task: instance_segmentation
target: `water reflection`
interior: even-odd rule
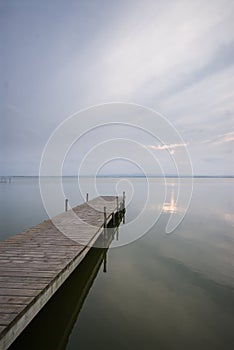
[[[168,201],[165,201],[162,208],[162,212],[172,214],[176,213],[180,213],[184,212],[184,208],[178,206],[175,200],[175,190],[172,188],[170,192],[169,191],[170,196]]]
[[[227,212],[223,214],[224,218],[224,220],[228,222],[233,226],[234,226],[234,213],[228,212]]]
[[[170,213],[175,213],[177,209],[175,204],[174,195],[174,190],[172,190],[171,193],[170,200],[169,202],[165,202],[163,205],[163,212]]]
[[[182,203],[176,203],[178,186],[175,178],[167,182],[168,188],[164,212],[149,232],[132,244],[108,250],[96,249],[90,251],[89,257],[79,268],[58,294],[57,302],[49,303],[38,323],[32,322],[24,341],[17,342],[14,348],[26,350],[37,349],[49,350],[60,349],[75,350],[79,349],[92,350],[98,348],[105,350],[133,349],[162,350],[168,349],[179,350],[195,349],[208,350],[234,350],[234,249],[233,220],[233,179],[195,179],[192,201],[184,219],[173,235],[165,235],[165,228],[172,208],[178,216],[178,206],[183,207]],[[18,233],[20,225],[29,225],[28,220],[34,219],[33,225],[44,219],[36,200],[37,190],[29,184],[20,187],[12,182],[11,186],[1,186],[6,190],[10,190],[6,194],[2,211],[7,219],[7,230],[14,225]],[[164,181],[160,179],[149,179],[154,186],[155,199],[149,203],[149,208],[144,217],[146,221],[160,214],[164,200]],[[142,179],[133,179],[136,190],[136,197],[127,208],[126,223],[132,222],[140,212],[141,204],[145,200],[146,194]],[[119,243],[127,237],[135,238],[143,230],[145,222],[141,222],[130,229],[128,225],[120,225]],[[98,179],[102,193],[113,193],[116,179]],[[69,179],[66,184],[70,191],[68,198],[75,198],[75,180]],[[180,185],[186,189],[187,179],[182,179]],[[118,236],[116,232],[110,247],[113,247]],[[24,192],[28,196],[21,205]],[[14,218],[8,216],[14,211]],[[87,191],[90,185],[87,179]],[[102,274],[102,269],[108,272]]]
[[[119,232],[118,227],[124,217],[125,213],[124,211],[115,217],[115,227],[111,227],[114,222],[110,222],[107,230],[99,237],[99,246],[104,248],[92,248],[85,259],[81,263],[64,284],[56,293],[25,330],[16,340],[9,349],[12,350],[23,350],[30,349],[39,350],[43,349],[58,350],[66,349],[70,333],[78,317],[87,296],[102,265],[103,265],[103,272],[107,273],[107,258],[108,248],[113,239],[118,239]]]

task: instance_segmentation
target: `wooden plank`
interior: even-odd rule
[[[17,264],[26,263],[26,262],[30,263],[34,262],[35,263],[46,263],[50,262],[51,263],[56,264],[60,262],[65,263],[70,260],[78,254],[71,254],[67,256],[61,256],[57,257],[53,256],[50,258],[49,256],[45,256],[42,258],[30,256],[31,257],[21,257],[14,256],[6,258],[3,260],[2,261],[0,257],[0,268],[4,264],[16,263]]]
[[[6,267],[9,267],[9,265],[19,268],[23,267],[23,265],[27,266],[31,266],[30,267],[34,265],[40,266],[49,265],[53,266],[62,265],[66,264],[66,260],[68,261],[71,259],[62,259],[58,258],[54,259],[50,259],[48,258],[39,260],[37,259],[24,259],[26,260],[20,259],[14,259],[14,256],[12,259],[7,261],[8,262],[2,262],[2,264],[0,260],[0,270],[2,270]]]
[[[17,313],[7,313],[9,314],[4,313],[0,313],[0,325],[7,325],[12,322],[17,315]]]
[[[5,283],[10,283],[8,282],[15,283],[20,283],[33,284],[37,283],[48,284],[52,279],[51,277],[47,277],[43,276],[44,277],[38,277],[26,276],[22,278],[21,276],[15,276],[13,280],[11,276],[0,276],[0,284],[5,285]]]
[[[40,254],[17,254],[15,251],[14,254],[14,256],[12,251],[12,253],[2,254],[0,254],[0,259],[1,261],[7,259],[8,261],[15,260],[23,258],[25,260],[35,260],[50,259],[56,261],[58,258],[58,254],[55,255],[44,252],[44,255]],[[59,259],[69,259],[76,255],[76,252],[64,252],[64,255],[59,254]]]
[[[65,266],[67,264],[57,265],[53,265],[50,267],[49,263],[48,265],[44,264],[44,266],[39,264],[33,264],[33,263],[29,265],[31,266],[21,266],[13,264],[11,264],[2,269],[0,269],[0,275],[5,272],[10,271],[17,271],[19,274],[29,272],[53,272],[51,273],[56,272]]]
[[[20,297],[12,296],[1,296],[0,294],[0,304],[10,304],[25,305],[29,304],[33,299],[33,297],[28,297],[24,296]]]
[[[4,283],[4,287],[7,289],[29,289],[30,286],[30,289],[41,290],[45,288],[47,286],[48,282],[40,283],[39,284],[37,278],[36,280],[35,278],[34,283],[30,282],[16,282],[14,279],[14,282],[5,281]],[[1,280],[0,282],[1,284]],[[1,289],[1,285],[0,287]]]
[[[7,250],[2,253],[0,252],[1,255],[5,255],[10,256],[14,255],[17,256],[30,256],[39,252],[40,252],[40,255],[43,247],[43,256],[49,256],[51,253],[52,257],[55,253],[55,250],[52,250],[51,247],[43,246],[39,247],[38,246],[37,250],[33,248],[28,251],[24,250],[25,251],[20,250],[17,248],[12,248]],[[79,251],[78,249],[73,247],[74,246],[66,247],[57,247],[56,245],[56,252],[57,256],[59,256],[63,254],[66,256],[70,254],[75,254]]]
[[[15,270],[13,271],[2,271],[0,272],[0,276],[10,276],[11,278],[14,277],[14,278],[20,276],[23,278],[26,277],[39,277],[43,278],[54,277],[56,274],[56,272],[48,272],[39,271],[41,272],[35,271],[27,271]]]
[[[3,296],[35,296],[39,294],[38,290],[34,289],[24,289],[16,288],[12,289],[2,288],[1,286],[0,291],[0,295]]]
[[[66,262],[62,263],[61,262],[56,264],[54,263],[36,263],[32,262],[31,261],[30,266],[28,262],[22,263],[17,263],[13,262],[9,264],[3,264],[0,269],[0,274],[2,270],[3,271],[10,271],[14,270],[23,271],[55,271],[60,270],[64,267],[66,266]]]
[[[0,304],[0,314],[3,313],[15,313],[19,314],[25,307],[25,305],[15,304]]]
[[[47,263],[43,261],[43,262],[26,261],[26,262],[17,263],[14,261],[8,263],[4,263],[0,266],[0,273],[2,272],[1,271],[12,270],[20,270],[24,271],[28,270],[35,271],[43,271],[41,270],[48,271],[55,271],[62,268],[67,265],[68,262],[72,260],[73,259],[65,259],[67,260],[50,261]]]
[[[108,221],[111,217],[111,214],[116,212],[116,196],[110,197],[99,197],[95,199],[74,208],[73,211],[76,215],[75,221],[70,211],[61,214],[51,220],[48,220],[0,243],[0,349],[6,350],[14,340],[23,330],[27,325],[76,268],[86,255],[103,231],[104,218],[103,209],[105,205]],[[69,237],[60,232],[54,223],[58,224],[63,228],[69,231]],[[3,327],[6,323],[7,328]]]

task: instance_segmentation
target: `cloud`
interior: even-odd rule
[[[189,87],[185,90],[181,92],[181,91],[165,99],[162,104],[164,109],[171,113],[173,112],[180,115],[186,124],[186,121],[195,123],[199,121],[204,121],[204,119],[208,120],[213,116],[225,112],[234,111],[233,93],[234,79],[234,64],[232,66],[204,79]]]
[[[217,138],[209,139],[202,141],[202,143],[207,144],[211,144],[209,145],[214,146],[221,145],[226,143],[233,142],[234,140],[234,132],[230,132],[222,134],[221,134],[216,137]]]
[[[216,54],[218,49],[233,42],[234,38],[232,27],[232,19],[230,15],[230,8],[234,4],[229,1],[197,2],[180,1],[174,2],[156,3],[148,1],[144,7],[136,6],[131,12],[125,14],[117,27],[109,30],[109,36],[103,44],[100,66],[103,70],[103,90],[106,86],[108,96],[120,96],[144,94],[149,95],[152,91],[154,96],[179,83],[189,75],[201,69],[212,61]]]
[[[147,145],[146,147],[151,149],[158,150],[174,150],[179,147],[184,147],[188,145],[184,143],[179,143],[181,144],[173,144],[157,145]]]
[[[234,45],[234,2],[230,0],[199,1],[152,1],[125,1],[111,2],[103,0],[98,3],[91,3],[71,1],[69,6],[65,3],[57,4],[32,6],[32,2],[27,0],[20,7],[9,5],[9,1],[2,4],[4,14],[0,34],[3,44],[4,55],[2,69],[3,98],[1,102],[5,108],[2,125],[2,148],[9,150],[3,164],[4,172],[17,158],[17,166],[24,172],[25,154],[21,151],[27,149],[28,164],[30,164],[30,154],[35,170],[39,166],[40,154],[46,141],[55,127],[71,114],[84,107],[105,102],[116,101],[134,102],[151,107],[162,113],[177,127],[192,155],[197,172],[202,173],[211,171],[216,173],[222,166],[222,172],[230,171],[231,139],[229,133],[233,125],[234,105],[234,63],[233,59]],[[212,169],[207,167],[204,156],[212,158],[213,147],[218,154],[217,160]],[[155,146],[152,140],[145,139],[140,135],[142,143]],[[173,146],[166,147],[171,153],[179,151],[179,146]],[[165,148],[150,148],[160,151]]]
[[[219,135],[217,141],[212,144],[216,144],[215,145],[226,143],[229,142],[233,142],[234,140],[234,132],[230,132],[222,135]]]

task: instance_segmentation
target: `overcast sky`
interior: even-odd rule
[[[234,133],[233,129],[234,101],[234,0],[187,0],[183,1],[117,0],[66,0],[0,0],[0,55],[1,153],[0,174],[19,175],[38,175],[40,159],[46,142],[55,128],[69,116],[81,109],[97,104],[118,101],[135,103],[150,107],[162,114],[177,128],[190,152],[195,174],[207,174],[212,175],[233,174],[233,149]],[[82,158],[87,146],[93,144],[94,136],[86,137],[72,156],[73,163],[67,162],[66,174],[73,174]],[[145,136],[127,128],[120,136],[134,138],[149,147],[152,152],[164,151],[158,144],[153,143]],[[107,172],[135,173],[133,164],[126,165],[126,161],[115,161]],[[106,130],[99,128],[97,139],[105,140]],[[119,128],[111,128],[108,133],[118,138]],[[171,154],[178,152],[179,146],[171,144],[170,149]],[[166,168],[166,172],[173,172],[171,168]]]

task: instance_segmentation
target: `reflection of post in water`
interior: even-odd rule
[[[102,248],[91,248],[85,259],[81,263],[78,267],[33,320],[30,324],[21,334],[12,345],[9,349],[32,349],[37,350],[41,349],[58,350],[62,350],[66,349],[67,344],[70,333],[78,317],[84,302],[103,262],[103,271],[107,273],[107,256],[108,248],[118,230],[118,226],[122,219],[125,209],[123,209],[109,224],[106,231],[106,236],[102,235],[98,239],[105,243]],[[99,242],[99,247],[103,245]]]
[[[104,252],[103,261],[103,272],[106,273],[107,271],[107,251]]]
[[[125,210],[123,210],[123,218],[122,221],[123,219],[123,224],[125,224]]]
[[[123,206],[116,214],[112,214],[112,217],[111,221],[107,227],[104,223],[103,232],[103,234],[102,234],[97,242],[97,246],[99,246],[100,244],[100,239],[102,240],[102,244],[101,244],[104,253],[103,258],[103,272],[107,273],[107,254],[108,248],[114,237],[116,234],[116,240],[120,239],[119,238],[119,226],[122,220],[124,223],[125,213],[125,209]],[[104,218],[106,218],[106,213],[104,208]]]

